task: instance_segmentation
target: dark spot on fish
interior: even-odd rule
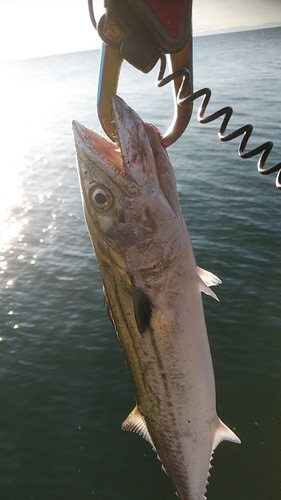
[[[126,223],[125,217],[123,212],[119,214],[118,219],[119,223]]]
[[[84,174],[87,175],[88,171],[86,170],[85,169]]]
[[[138,328],[142,336],[146,332],[150,325],[151,318],[152,312],[152,304],[149,297],[145,292],[135,285],[133,285],[133,301],[135,317]]]

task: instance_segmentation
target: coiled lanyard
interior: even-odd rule
[[[242,136],[238,151],[239,156],[244,159],[259,155],[257,166],[258,172],[264,175],[276,173],[276,186],[281,190],[281,162],[271,167],[265,167],[265,163],[273,145],[270,140],[251,150],[246,150],[247,144],[253,130],[253,126],[249,124],[243,126],[231,133],[226,134],[226,129],[234,110],[229,105],[207,116],[205,114],[211,95],[211,90],[207,87],[193,93],[192,52],[192,0],[105,0],[105,12],[97,26],[94,14],[92,0],[88,0],[89,11],[92,22],[103,42],[100,65],[99,86],[97,101],[98,114],[102,127],[111,140],[116,141],[115,127],[112,118],[111,104],[113,95],[117,93],[118,82],[122,63],[124,59],[142,72],[147,73],[160,61],[160,68],[156,84],[161,87],[169,83],[173,85],[174,107],[174,114],[170,127],[162,136],[163,146],[167,147],[174,143],[182,134],[190,121],[194,100],[203,96],[203,100],[199,108],[197,118],[200,123],[208,123],[221,117],[223,118],[218,135],[220,140],[225,142]],[[168,76],[164,76],[168,58],[172,72]]]

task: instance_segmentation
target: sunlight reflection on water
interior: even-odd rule
[[[0,98],[1,115],[0,130],[0,134],[2,139],[1,150],[0,177],[0,253],[12,252],[12,242],[16,240],[22,242],[24,238],[24,227],[28,222],[27,213],[32,207],[31,203],[25,198],[24,187],[24,179],[26,175],[27,166],[24,159],[25,153],[29,147],[28,136],[31,122],[33,121],[33,110],[36,110],[36,101],[33,100],[33,89],[29,88],[28,92],[24,85],[20,88],[14,76],[12,69],[9,65],[3,65],[0,70],[2,90]],[[2,275],[7,268],[7,261],[2,254],[0,262],[0,271]],[[12,98],[7,99],[7,96],[12,96]],[[34,105],[30,106],[33,101]]]
[[[23,239],[24,235],[22,233],[23,225],[29,221],[26,218],[22,219],[18,219],[14,216],[10,216],[14,208],[19,208],[23,206],[23,193],[22,186],[18,184],[18,180],[19,172],[16,164],[11,163],[8,169],[4,172],[4,168],[2,163],[2,171],[0,177],[0,252],[5,252],[9,250],[11,240],[17,237]],[[7,165],[7,161],[3,163]]]

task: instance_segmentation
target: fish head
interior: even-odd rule
[[[89,233],[97,255],[118,255],[118,265],[135,271],[155,269],[164,266],[176,257],[182,245],[182,219],[173,169],[167,154],[161,143],[160,134],[153,125],[146,123],[118,96],[114,96],[112,104],[117,136],[116,144],[75,121],[73,123],[73,128],[84,213]]]

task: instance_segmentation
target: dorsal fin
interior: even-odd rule
[[[136,406],[128,416],[121,426],[121,429],[125,431],[129,431],[137,433],[140,435],[151,444],[154,449],[154,445],[150,435],[145,421],[139,410],[137,404]]]
[[[238,444],[242,444],[240,440],[233,431],[229,428],[218,418],[217,427],[215,433],[213,445],[213,452],[219,443],[225,440],[234,442]]]
[[[103,287],[103,291],[104,301],[108,316],[116,333],[118,339],[119,339],[119,335],[115,322],[110,305],[108,298],[108,296],[104,285]]]
[[[199,281],[199,287],[200,291],[206,294],[211,296],[218,301],[220,301],[219,300],[216,294],[210,288],[211,286],[215,286],[222,283],[222,281],[216,275],[197,266],[197,273]]]

